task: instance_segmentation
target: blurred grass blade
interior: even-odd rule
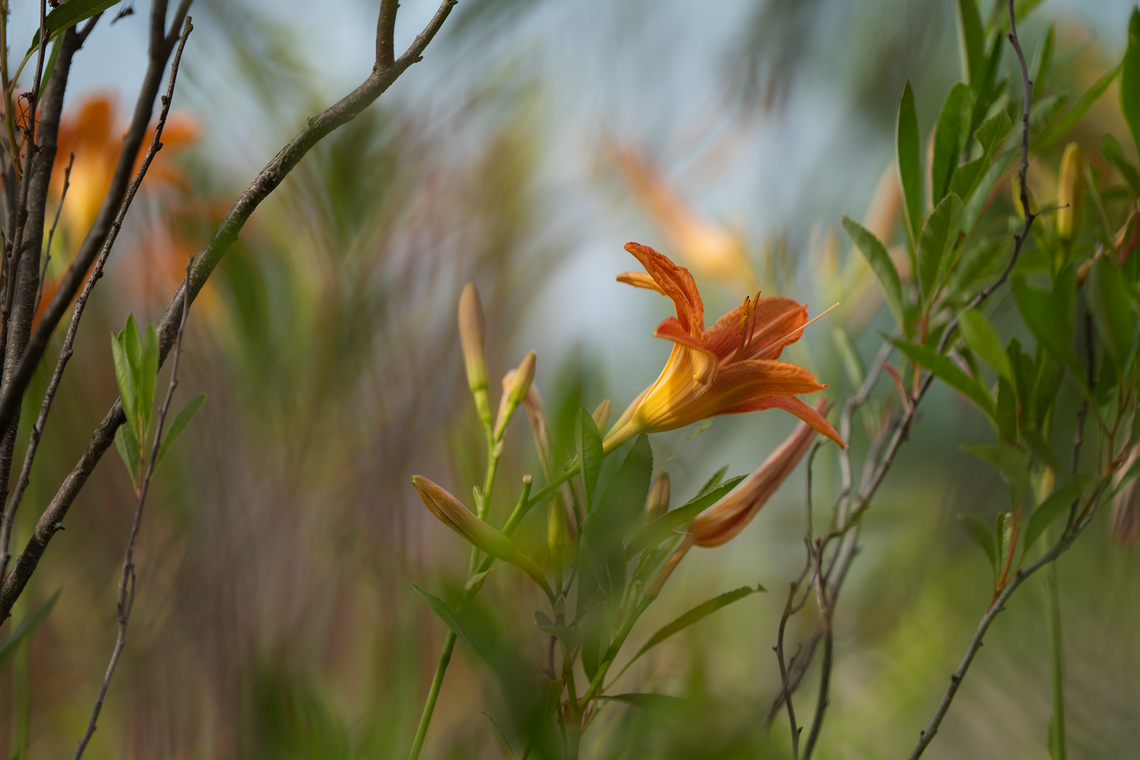
[[[0,666],[12,658],[20,645],[32,635],[35,631],[49,616],[62,590],[61,587],[31,615],[23,620],[0,645]]]
[[[160,450],[155,463],[156,468],[168,451],[206,401],[206,394],[202,393],[197,395],[186,404],[171,423],[163,439]]]
[[[1099,78],[1048,130],[1045,134],[1038,138],[1034,149],[1039,152],[1045,151],[1054,143],[1069,133],[1078,121],[1105,92],[1122,69],[1123,63]]]

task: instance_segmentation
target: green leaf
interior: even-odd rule
[[[1051,23],[1048,30],[1036,55],[1032,81],[1032,93],[1035,98],[1045,84],[1053,61],[1055,46],[1055,24]]]
[[[955,248],[960,230],[963,212],[962,202],[957,195],[950,193],[937,205],[928,219],[921,233],[918,251],[918,275],[923,303],[929,305],[941,284],[945,261],[949,261]]]
[[[1008,355],[1001,345],[999,336],[986,318],[977,309],[969,309],[959,314],[959,329],[967,346],[984,361],[998,371],[1000,375],[1012,383],[1015,381]]]
[[[1026,324],[1047,352],[1069,369],[1079,384],[1087,391],[1087,384],[1082,367],[1070,344],[1072,337],[1072,312],[1065,293],[1059,292],[1056,286],[1053,292],[1044,292],[1031,288],[1024,280],[1015,279],[1012,284],[1015,300]],[[1057,286],[1063,285],[1060,277]]]
[[[960,157],[969,139],[973,101],[969,88],[964,82],[957,82],[951,88],[943,104],[935,132],[933,158],[931,168],[933,195],[935,201],[940,201],[949,191],[951,178],[959,162]]]
[[[1140,153],[1140,6],[1132,11],[1129,25],[1127,50],[1121,65],[1121,111],[1130,130],[1138,153]]]
[[[875,236],[856,222],[845,216],[842,222],[849,235],[866,258],[872,270],[878,278],[897,322],[906,332],[905,304],[900,277],[885,247]]]
[[[715,487],[721,483],[728,469],[729,465],[726,464],[715,472],[703,486],[698,493],[703,493]]]
[[[722,594],[695,607],[680,616],[657,631],[636,654],[631,661],[636,660],[652,648],[676,633],[730,604],[754,593],[758,590],[751,587],[742,587],[732,591]]]
[[[907,81],[900,101],[897,122],[896,138],[897,150],[897,164],[905,201],[905,222],[912,250],[917,244],[919,235],[922,226],[923,190],[921,159],[921,144],[913,92],[909,81]]]
[[[129,472],[133,485],[137,491],[139,487],[138,477],[140,456],[140,448],[132,429],[129,425],[121,425],[115,433],[115,442],[116,448]]]
[[[1006,559],[1010,554],[1010,541],[1012,537],[1012,513],[1008,512],[1001,512],[996,516],[995,523],[995,531],[996,547],[999,564],[999,568],[1004,565]]]
[[[1111,257],[1102,255],[1097,257],[1093,263],[1088,282],[1089,291],[1087,301],[1099,334],[1105,342],[1123,376],[1128,377],[1136,347],[1137,321],[1132,301],[1128,293],[1128,287]]]
[[[968,198],[961,196],[965,199],[962,229],[968,233],[973,230],[985,209],[991,192],[998,181],[1006,172],[1008,168],[1019,154],[1019,148],[1012,148],[1002,153],[990,163],[985,172],[970,192]]]
[[[959,520],[966,532],[984,553],[989,561],[995,578],[998,572],[998,557],[995,536],[986,523],[971,515],[960,515]]]
[[[583,624],[582,643],[580,651],[584,670],[588,679],[592,681],[604,656],[609,648],[612,629],[612,621],[609,604],[599,604],[590,611]]]
[[[141,347],[140,362],[140,368],[138,380],[145,414],[146,425],[148,425],[152,416],[158,367],[158,341],[156,331],[152,322],[148,321]]]
[[[126,329],[117,335],[112,335],[112,350],[117,382],[121,398],[121,404],[129,425],[133,431],[139,429],[140,420],[136,390],[137,386],[135,376],[126,346]]]
[[[1088,481],[1087,477],[1078,475],[1069,479],[1042,503],[1031,515],[1024,533],[1023,556],[1034,544],[1050,524],[1069,509],[1079,498],[1084,486]]]
[[[41,75],[39,92],[43,92],[46,85],[50,78],[56,64],[63,39],[57,36],[54,40],[49,54],[44,64],[43,70]]]
[[[985,35],[975,0],[957,0],[958,40],[963,74],[976,94],[980,93],[985,71]]]
[[[7,637],[0,645],[0,665],[11,659],[21,644],[28,639],[49,616],[61,592],[61,587],[33,613],[22,621]]]
[[[156,468],[160,464],[168,451],[206,401],[206,394],[202,393],[196,396],[185,405],[171,423],[163,438],[155,464]]]
[[[642,709],[664,711],[679,711],[691,709],[691,701],[682,698],[666,695],[650,693],[625,693],[611,696],[600,694],[597,698],[603,700],[622,702]]]
[[[1045,134],[1038,138],[1037,143],[1033,150],[1040,152],[1045,150],[1058,140],[1067,135],[1077,122],[1102,95],[1121,71],[1121,66],[1117,66],[1097,80],[1066,112],[1063,116],[1052,125]]]
[[[964,444],[960,447],[962,451],[990,465],[1016,490],[1016,498],[1022,499],[1029,488],[1029,465],[1028,458],[1017,448],[1008,444],[999,442],[987,443]]]
[[[1039,461],[1052,469],[1054,473],[1064,472],[1065,468],[1051,446],[1035,431],[1024,429],[1021,433],[1021,438],[1027,445],[1030,451]]]
[[[611,478],[598,503],[597,513],[609,527],[627,527],[639,516],[644,506],[649,491],[652,471],[652,452],[647,435],[641,434],[636,439],[633,446],[620,466]]]
[[[1099,144],[1100,151],[1109,163],[1120,173],[1131,188],[1134,194],[1140,195],[1140,173],[1135,166],[1125,157],[1123,149],[1118,140],[1112,134],[1105,134]]]
[[[70,0],[59,5],[45,15],[44,25],[50,40],[80,22],[85,20],[117,4],[121,0]],[[27,54],[29,55],[39,47],[39,27],[34,34]]]
[[[1019,422],[1016,392],[1011,382],[1004,377],[999,376],[996,397],[996,419],[999,429],[1005,437],[1015,445],[1019,444]]]
[[[571,628],[556,626],[540,626],[540,630],[557,638],[567,645],[568,648],[572,649],[578,646],[582,640],[582,635],[580,631]]]
[[[681,525],[690,520],[717,502],[731,491],[743,480],[745,476],[737,476],[715,486],[710,490],[703,491],[687,503],[676,509],[669,512],[650,523],[637,532],[629,542],[625,550],[625,558],[630,559],[646,549],[655,547]]]
[[[996,412],[993,401],[986,389],[960,369],[953,361],[924,346],[909,343],[894,339],[893,343],[916,364],[930,370],[936,376],[971,399],[991,419],[995,419]]]
[[[982,153],[976,159],[958,167],[951,180],[951,192],[957,195],[966,203],[985,177],[987,171],[993,162],[993,158],[1004,143],[1011,129],[1011,123],[1005,111],[999,111],[996,115],[984,121],[976,131],[974,137],[982,149]]]
[[[412,588],[435,614],[489,666],[502,678],[507,681],[508,674],[492,643],[475,627],[460,617],[446,602],[413,584]]]
[[[586,512],[589,512],[594,501],[595,492],[603,458],[601,435],[590,413],[584,407],[580,409],[575,432],[575,442],[576,452],[581,468]]]

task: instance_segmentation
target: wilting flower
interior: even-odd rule
[[[1110,519],[1110,535],[1126,549],[1135,549],[1140,542],[1140,479],[1134,477],[1118,491],[1114,499]],[[1133,447],[1126,462],[1120,470],[1122,478],[1140,459],[1140,444]]]
[[[806,368],[777,360],[783,348],[799,339],[807,319],[806,306],[784,298],[747,298],[742,306],[721,317],[711,329],[705,330],[703,304],[691,274],[651,248],[631,242],[625,246],[643,265],[647,272],[626,272],[616,279],[638,287],[654,290],[673,299],[677,316],[667,318],[658,327],[654,335],[674,342],[673,350],[659,378],[631,404],[615,424],[604,444],[607,452],[642,432],[649,433],[676,429],[713,416],[745,413],[774,408],[784,408],[841,445],[845,445],[833,427],[817,412],[796,396],[825,389]]]
[[[510,538],[480,520],[453,496],[440,486],[421,476],[413,476],[412,481],[422,502],[438,519],[478,549],[498,559],[516,565],[530,576],[549,593],[549,588],[541,569],[520,551]]]
[[[680,561],[693,546],[714,547],[724,544],[742,531],[783,483],[807,452],[816,437],[816,431],[802,421],[789,436],[755,472],[737,486],[731,493],[710,509],[699,515],[692,522],[685,538],[658,574],[649,590],[650,595],[655,597]],[[829,405],[825,400],[819,400],[813,411],[821,415],[826,413]]]

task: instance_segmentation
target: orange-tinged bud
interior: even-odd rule
[[[474,392],[488,389],[488,380],[485,349],[485,319],[479,295],[473,283],[468,283],[464,288],[460,299],[458,311],[458,323],[466,371],[470,389]]]
[[[567,536],[567,526],[566,507],[563,501],[562,494],[556,491],[551,499],[548,509],[547,540],[552,563],[557,566],[561,563],[562,550]]]
[[[610,417],[611,407],[611,401],[607,398],[594,410],[592,417],[599,431],[603,433]]]
[[[650,522],[662,516],[668,511],[670,498],[670,479],[668,473],[661,473],[653,484],[648,496],[646,506],[646,520]]]
[[[426,478],[417,475],[412,477],[412,482],[425,506],[442,522],[478,549],[498,559],[516,565],[530,576],[549,593],[549,588],[541,569],[517,548],[511,539],[480,520],[452,495],[444,489]]]
[[[503,384],[505,392],[501,400],[498,416],[494,430],[494,436],[497,441],[502,435],[514,412],[518,406],[525,398],[535,375],[536,358],[534,352],[529,352],[520,364],[517,369],[511,371],[504,377]]]
[[[1079,229],[1085,188],[1082,153],[1079,147],[1074,141],[1067,145],[1062,158],[1059,183],[1055,228],[1058,238],[1065,243],[1069,242]]]
[[[711,547],[718,546],[728,541],[742,531],[786,479],[807,452],[818,434],[815,430],[801,422],[787,439],[768,458],[763,465],[716,505],[694,519],[689,531],[698,546]],[[817,412],[825,415],[829,405],[821,399],[815,406]]]

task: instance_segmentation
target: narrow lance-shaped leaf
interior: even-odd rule
[[[1030,517],[1024,534],[1023,555],[1030,549],[1050,524],[1068,510],[1077,501],[1083,488],[1090,480],[1085,476],[1078,475],[1069,479],[1043,502],[1037,508]]]
[[[962,451],[989,464],[1016,490],[1015,498],[1022,499],[1029,488],[1029,459],[1017,448],[1004,442],[987,443],[964,444],[960,447]]]
[[[480,631],[462,618],[446,602],[413,584],[412,588],[435,614],[489,666],[502,678],[506,681],[507,674],[503,663],[497,655],[492,645]]]
[[[1048,293],[1031,288],[1023,280],[1015,279],[1012,284],[1015,299],[1026,324],[1048,353],[1069,369],[1078,383],[1087,391],[1087,382],[1083,369],[1070,344],[1072,335],[1071,312],[1067,308],[1066,298],[1058,292]]]
[[[60,33],[85,20],[117,4],[121,0],[71,0],[60,4],[45,15],[44,24],[47,31],[49,41]],[[28,56],[37,49],[39,44],[39,30],[37,26],[28,51]]]
[[[1098,256],[1093,264],[1088,283],[1090,289],[1088,303],[1098,332],[1104,340],[1122,376],[1128,376],[1136,345],[1137,321],[1132,301],[1128,294],[1128,287],[1115,263],[1107,256]]]
[[[159,453],[155,463],[156,468],[168,451],[206,401],[206,394],[202,393],[196,396],[187,403],[173,420],[164,434]]]
[[[849,235],[866,258],[872,270],[880,281],[892,312],[898,324],[904,328],[904,332],[908,332],[905,316],[905,304],[900,277],[885,247],[875,236],[859,224],[845,216],[842,222]]]
[[[698,494],[702,494],[714,488],[720,484],[727,472],[729,465],[726,464],[716,471],[705,483],[698,492]]]
[[[973,102],[969,87],[965,83],[959,82],[952,86],[943,104],[935,130],[934,149],[931,169],[933,196],[935,202],[940,201],[949,191],[951,179],[970,136],[971,119]]]
[[[1135,166],[1125,157],[1123,148],[1117,139],[1112,134],[1106,134],[1100,139],[1099,148],[1101,153],[1108,161],[1124,178],[1135,194],[1140,195],[1140,173]]]
[[[140,448],[132,429],[129,425],[121,425],[115,433],[115,445],[128,471],[135,489],[139,488],[138,476],[139,478]]]
[[[1121,102],[1121,111],[1132,135],[1138,153],[1140,153],[1140,7],[1136,7],[1131,14],[1128,33],[1128,46],[1122,63],[1120,92]]]
[[[631,660],[630,664],[651,649],[671,636],[723,608],[758,591],[765,590],[762,588],[742,587],[731,591],[727,592],[694,607],[657,631],[643,646]]]
[[[625,553],[626,559],[631,559],[643,550],[656,546],[680,526],[710,507],[730,492],[743,480],[745,476],[736,476],[695,497],[684,505],[669,512],[647,525],[635,534],[626,547]]]
[[[141,347],[140,362],[140,370],[138,379],[141,397],[145,414],[145,423],[148,427],[152,415],[158,367],[158,341],[155,327],[153,323],[148,321]]]
[[[12,658],[21,644],[28,639],[49,616],[62,590],[58,589],[55,593],[30,615],[23,620],[8,636],[0,645],[0,666]]]
[[[941,283],[942,271],[950,267],[944,265],[952,256],[961,227],[963,206],[957,195],[951,193],[940,201],[928,219],[920,237],[918,253],[918,271],[923,303],[929,306]]]
[[[136,432],[139,427],[140,421],[136,391],[137,384],[126,347],[125,330],[117,335],[112,335],[112,351],[117,383],[121,399],[121,404],[129,426]]]
[[[991,420],[995,418],[994,404],[987,390],[964,372],[951,360],[927,347],[895,340],[894,344],[916,364],[930,370],[936,376],[971,399]]]
[[[966,515],[960,515],[959,519],[963,527],[975,544],[979,546],[988,559],[995,578],[998,572],[998,559],[996,542],[993,532],[984,522],[974,516]]]
[[[599,430],[591,415],[585,409],[581,407],[575,433],[575,443],[576,451],[581,468],[581,473],[587,512],[591,509],[593,504],[602,460],[602,443]]]
[[[985,62],[985,37],[976,3],[976,0],[957,0],[958,40],[963,74],[976,94],[980,93],[984,74]]]
[[[1118,66],[1102,76],[1054,123],[1049,127],[1048,131],[1037,140],[1035,150],[1043,151],[1070,132],[1077,122],[1105,92],[1116,77],[1121,71],[1121,66]]]
[[[906,82],[899,106],[896,135],[897,151],[897,163],[906,209],[905,219],[908,235],[912,249],[916,248],[922,224],[923,192],[920,137],[913,93],[910,83]]]
[[[983,315],[976,310],[970,309],[959,315],[959,328],[966,345],[985,362],[998,371],[1000,375],[1011,383],[1015,383],[1012,367],[1006,351],[1002,348],[998,334]]]

